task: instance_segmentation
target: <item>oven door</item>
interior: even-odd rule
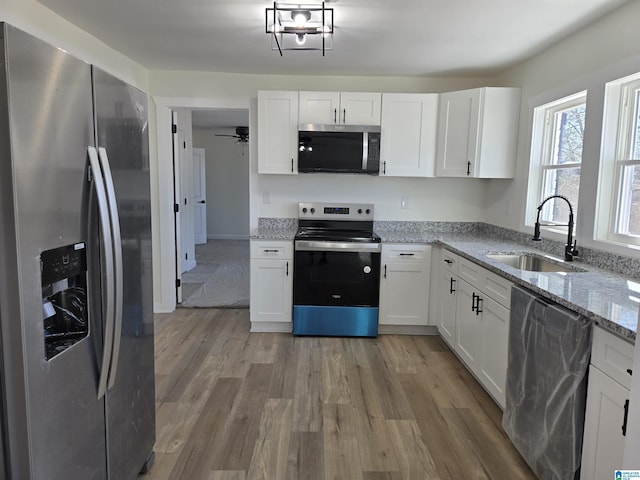
[[[296,241],[294,264],[294,293],[293,297],[294,309],[294,334],[302,335],[377,336],[380,271],[380,243],[368,243]]]

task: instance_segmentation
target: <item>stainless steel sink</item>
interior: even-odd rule
[[[491,259],[520,270],[539,272],[583,272],[587,270],[574,266],[562,260],[547,256],[540,255],[532,253],[514,253],[510,254],[487,254],[486,256]]]

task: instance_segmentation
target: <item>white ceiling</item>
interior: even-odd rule
[[[334,48],[324,56],[314,51],[299,52],[285,51],[283,56],[272,50],[270,38],[265,32],[265,8],[274,6],[270,1],[244,0],[37,0],[42,4],[149,69],[156,69],[300,75],[490,76],[538,52],[563,37],[630,0],[332,0],[325,5],[334,9],[335,25]]]

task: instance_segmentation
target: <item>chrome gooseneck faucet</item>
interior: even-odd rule
[[[565,246],[565,261],[572,261],[574,257],[578,255],[579,253],[576,247],[577,242],[573,240],[574,217],[573,208],[568,198],[562,195],[551,195],[543,200],[537,208],[538,211],[534,229],[534,236],[532,240],[537,241],[541,241],[540,232],[540,226],[568,226],[568,233],[567,242]],[[563,199],[567,204],[569,208],[569,217],[568,224],[564,225],[560,224],[540,224],[540,217],[542,209],[546,202],[555,198]]]

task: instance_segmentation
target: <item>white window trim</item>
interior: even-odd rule
[[[565,96],[560,99],[534,107],[529,178],[525,222],[525,226],[533,226],[536,218],[538,205],[543,201],[543,185],[545,171],[581,167],[581,163],[569,163],[558,165],[547,164],[546,159],[551,158],[554,141],[549,126],[557,112],[567,110],[582,104],[586,104],[587,96],[587,91],[583,90],[574,94]],[[566,235],[566,227],[548,227],[542,227],[544,231]],[[578,212],[573,212],[576,217]]]
[[[623,185],[622,172],[624,166],[640,165],[640,159],[630,159],[629,155],[631,147],[630,142],[632,136],[627,134],[634,116],[635,103],[629,101],[631,93],[640,87],[640,72],[605,84],[605,98],[601,155],[595,230],[595,240],[604,242],[617,244],[626,247],[637,249],[640,245],[640,236],[616,233],[617,227],[622,220],[620,214],[630,207],[629,202],[624,202],[620,212],[617,207]]]

